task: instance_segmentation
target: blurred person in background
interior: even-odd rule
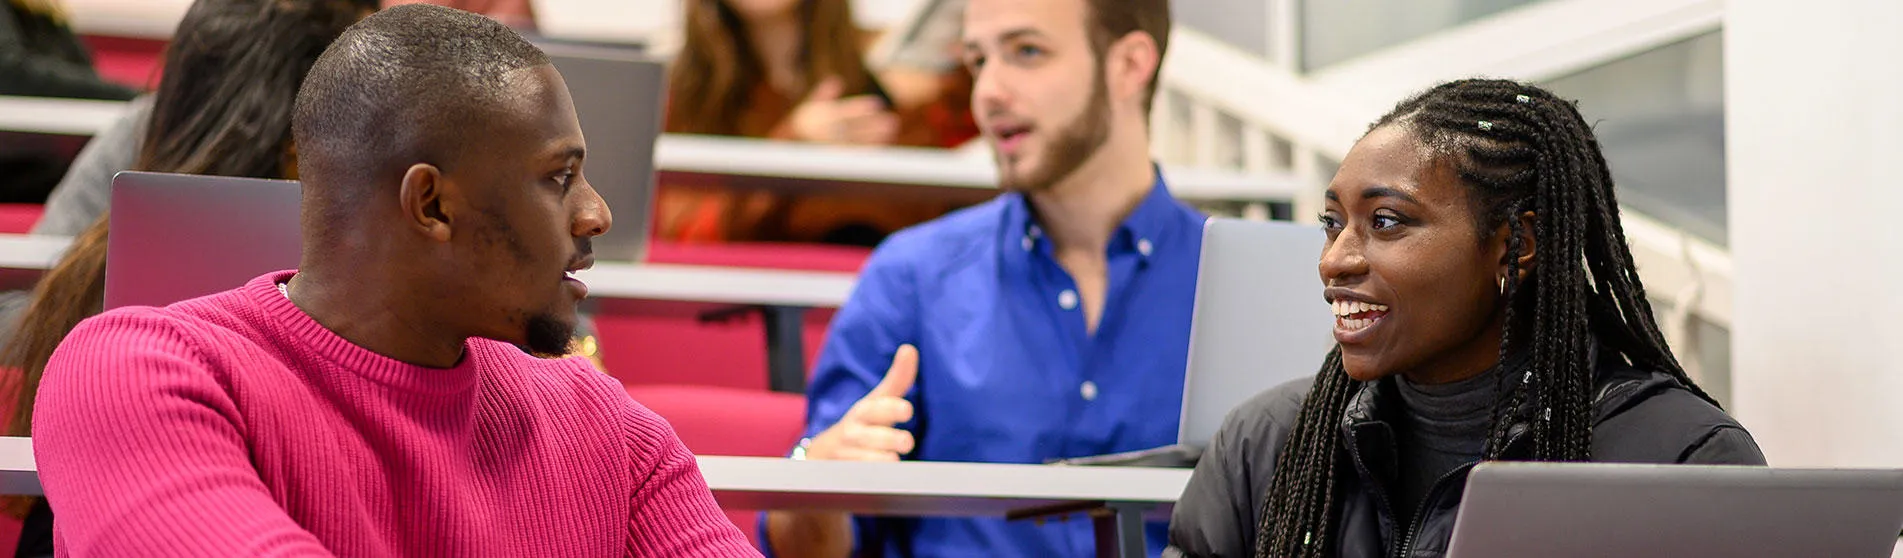
[[[684,5],[685,43],[673,63],[669,83],[666,129],[668,133],[707,134],[835,144],[954,147],[976,136],[969,112],[969,77],[958,69],[944,73],[897,69],[877,73],[867,66],[866,51],[875,36],[855,26],[849,0],[690,0]],[[658,199],[657,229],[663,239],[695,241],[816,241],[870,246],[894,230],[935,217],[950,208],[942,203],[859,199],[815,194],[789,197],[762,192],[735,192],[719,188],[664,184]]]
[[[789,454],[795,459],[861,461],[932,461],[1036,464],[1160,448],[1176,443],[1204,216],[1175,199],[1150,156],[1149,116],[1172,24],[1166,0],[973,0],[963,15],[964,62],[976,78],[972,98],[1004,192],[994,199],[895,234],[868,259],[847,302],[835,316],[809,384],[806,436]],[[767,514],[765,538],[778,558],[839,558],[850,555],[937,557],[1080,557],[1097,555],[1089,521],[1008,521],[1002,518],[885,518],[821,512],[780,511]],[[1164,524],[1146,525],[1151,556],[1163,551]]]
[[[57,97],[111,100],[127,100],[137,95],[135,89],[103,80],[94,69],[91,56],[67,24],[66,15],[56,0],[0,0],[0,95]]]
[[[95,70],[91,55],[69,27],[65,12],[57,0],[0,0],[0,95],[115,100],[132,99],[137,93],[134,89],[105,80]],[[0,203],[40,203],[44,201],[83,139],[7,132],[0,132]]]
[[[289,134],[293,102],[304,75],[320,54],[347,27],[376,9],[375,0],[199,0],[186,12],[166,56],[166,72],[150,106],[150,122],[133,168],[152,171],[260,178],[296,178],[296,167]],[[0,366],[16,375],[8,384],[13,401],[8,435],[29,436],[38,382],[55,348],[80,321],[102,311],[108,219],[102,206],[58,263],[40,281],[20,318],[18,331],[0,348]],[[43,498],[33,498],[30,503],[18,503],[11,512],[26,514],[17,557],[52,555],[51,512]],[[102,198],[110,186],[110,172],[97,187]]]

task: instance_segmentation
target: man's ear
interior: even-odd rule
[[[444,180],[440,169],[431,164],[419,163],[411,166],[404,173],[399,191],[401,209],[406,221],[417,231],[438,242],[448,242],[451,237],[451,223],[448,214],[444,209],[444,197],[450,187]]]
[[[1145,94],[1158,77],[1157,73],[1161,63],[1160,54],[1156,41],[1148,32],[1134,31],[1126,34],[1112,43],[1105,53],[1105,80],[1114,98],[1119,100],[1137,98]]]

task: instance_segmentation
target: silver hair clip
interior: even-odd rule
[[[1491,131],[1493,128],[1493,123],[1486,121],[1478,121],[1477,124],[1478,128],[1483,131]]]
[[[1530,96],[1522,94],[1520,95],[1516,95],[1515,99],[1518,103],[1527,104],[1531,103],[1532,100]]]

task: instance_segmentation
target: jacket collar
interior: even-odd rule
[[[1390,378],[1363,383],[1347,404],[1340,423],[1345,445],[1352,451],[1357,451],[1373,472],[1384,479],[1390,478],[1393,467],[1394,451],[1393,428],[1386,420],[1399,402]],[[1628,364],[1623,357],[1594,343],[1587,346],[1594,371],[1593,421],[1596,425],[1639,402],[1654,393],[1681,385],[1674,377],[1666,373],[1641,371]],[[1507,416],[1514,421],[1508,428],[1507,439],[1512,441],[1504,454],[1510,457],[1525,454],[1525,434],[1531,429],[1531,419],[1539,415],[1532,401],[1527,401]],[[1508,356],[1506,363],[1509,373],[1502,375],[1502,382],[1523,381],[1531,360],[1529,352]],[[1502,394],[1509,388],[1502,385]]]

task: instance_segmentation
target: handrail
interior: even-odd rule
[[[1360,101],[1373,119],[1396,100],[1438,82],[1474,76],[1500,76],[1531,81],[1542,81],[1564,76],[1719,29],[1723,22],[1723,0],[1546,0],[1458,26],[1310,73],[1307,78],[1323,90]]]
[[[1579,0],[1552,0],[1389,49],[1313,76],[1301,76],[1188,28],[1173,30],[1171,51],[1162,76],[1162,89],[1194,106],[1185,111],[1159,109],[1158,118],[1170,118],[1175,112],[1188,112],[1191,138],[1159,138],[1163,142],[1188,140],[1196,150],[1223,148],[1223,141],[1208,141],[1208,122],[1218,113],[1242,122],[1242,136],[1226,142],[1257,150],[1270,141],[1263,134],[1287,143],[1298,156],[1280,164],[1303,169],[1302,153],[1339,160],[1372,120],[1410,91],[1462,74],[1508,75],[1533,78],[1552,77],[1709,31],[1720,23],[1721,2],[1705,0]],[[1674,309],[1668,321],[1674,337],[1684,338],[1690,330],[1689,315],[1728,329],[1731,323],[1732,263],[1727,250],[1633,210],[1623,211],[1628,241],[1653,296]],[[1634,8],[1611,16],[1597,14],[1585,28],[1567,36],[1541,39],[1542,48],[1569,48],[1594,37],[1607,43],[1586,52],[1523,52],[1500,46],[1531,43],[1511,41],[1501,26],[1517,27],[1510,33],[1552,28],[1550,18],[1579,17],[1580,10],[1612,10]],[[1455,50],[1480,45],[1506,52],[1468,58]],[[1293,172],[1313,179],[1305,188],[1318,189],[1326,177],[1309,174]],[[1633,17],[1633,28],[1619,29],[1616,17]],[[1214,158],[1208,151],[1189,154],[1195,161]],[[1386,91],[1390,97],[1374,99],[1369,91]],[[1421,83],[1401,85],[1408,78]]]

